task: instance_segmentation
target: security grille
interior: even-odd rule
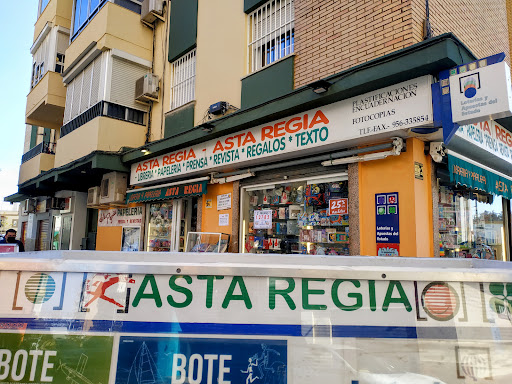
[[[196,61],[196,49],[188,53],[172,63],[171,96],[171,110],[175,109],[195,99],[195,83]]]
[[[249,17],[248,45],[249,71],[254,72],[294,52],[294,0],[271,0],[253,12]]]

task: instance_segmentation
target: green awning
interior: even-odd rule
[[[450,175],[450,181],[456,184],[467,186],[469,188],[480,190],[490,194],[502,196],[508,199],[512,199],[512,180],[489,170],[468,162],[452,155],[448,155],[448,163]]]
[[[198,182],[178,185],[172,185],[164,187],[159,187],[141,191],[134,190],[127,193],[127,203],[137,203],[161,200],[167,200],[187,197],[198,196],[205,194],[207,190],[207,180]]]
[[[30,197],[29,195],[26,195],[22,193],[17,192],[4,198],[4,201],[12,203],[19,202],[23,201]]]

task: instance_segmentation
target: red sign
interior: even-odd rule
[[[329,200],[329,215],[343,215],[348,214],[348,198],[339,198],[337,199],[333,199]]]
[[[18,252],[18,245],[16,244],[0,244],[0,253],[11,253]]]
[[[396,257],[400,256],[399,251],[399,245],[401,244],[385,243],[377,243],[377,255],[380,256]]]

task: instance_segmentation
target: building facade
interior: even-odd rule
[[[394,255],[424,257],[475,257],[510,261],[511,238],[512,124],[508,114],[497,114],[455,126],[451,117],[447,122],[441,112],[450,91],[445,84],[467,72],[503,66],[510,82],[511,5],[504,1],[468,1],[462,9],[458,1],[364,1],[248,0],[233,2],[194,0],[153,1],[119,0],[41,0],[32,49],[34,60],[30,92],[27,99],[25,152],[20,169],[19,192],[8,199],[22,202],[20,228],[28,249],[83,249],[141,251],[214,251],[343,255]],[[475,176],[490,182],[474,184]]]

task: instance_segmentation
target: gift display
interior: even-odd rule
[[[340,180],[329,180],[324,183],[320,182],[310,183],[306,181],[300,182],[291,182],[257,190],[247,191],[243,206],[244,224],[244,252],[257,253],[295,253],[329,255],[349,255],[349,231],[348,214],[342,215],[329,215],[329,203],[330,199],[348,198],[348,182]],[[266,222],[255,225],[255,219],[263,216],[255,214],[256,210],[266,214]]]

